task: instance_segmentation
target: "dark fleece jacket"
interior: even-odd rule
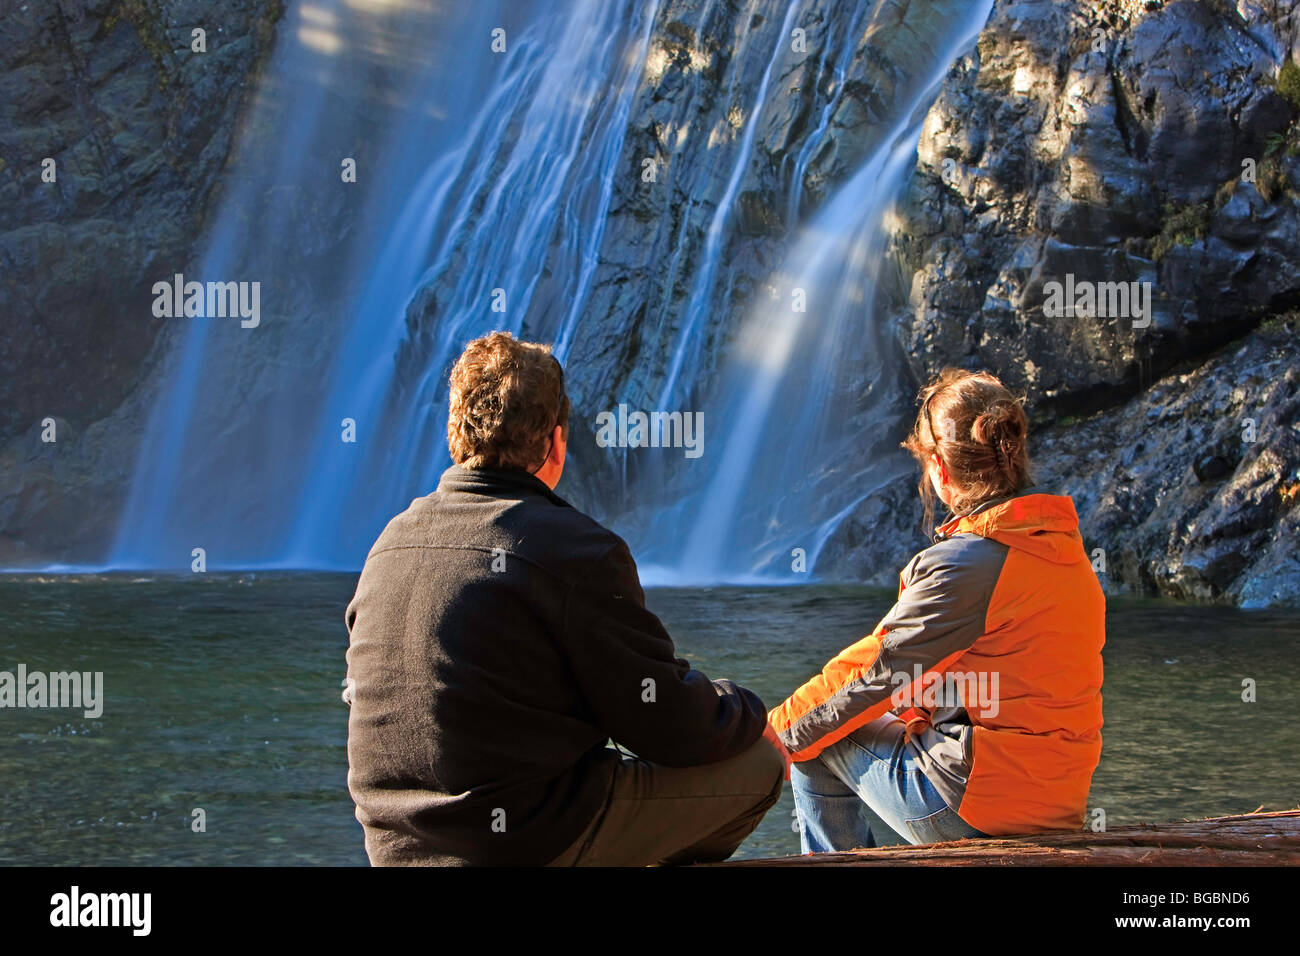
[[[437,489],[391,521],[369,553],[346,618],[351,640],[347,658],[352,690],[348,746],[348,781],[372,864],[514,865],[547,863],[561,854],[590,824],[608,791],[619,753],[604,746],[610,738],[648,760],[673,767],[719,762],[741,753],[759,738],[767,721],[764,705],[754,693],[724,681],[712,681],[675,655],[674,644],[657,617],[646,608],[634,561],[622,539],[575,509],[526,472],[451,469],[445,472]]]

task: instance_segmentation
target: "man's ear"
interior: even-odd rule
[[[553,490],[558,483],[562,474],[567,448],[562,426],[556,426],[551,436],[550,447],[546,458],[540,467],[532,474]]]

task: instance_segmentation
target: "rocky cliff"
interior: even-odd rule
[[[1300,13],[1295,2],[997,2],[975,49],[954,65],[925,123],[914,174],[897,210],[880,301],[897,363],[908,368],[907,393],[944,364],[991,368],[1026,395],[1036,427],[1032,449],[1040,483],[1076,496],[1088,545],[1111,589],[1251,605],[1300,601],[1296,352],[1292,312],[1299,304],[1300,67],[1286,66],[1298,43]],[[250,81],[271,44],[281,5],[273,0],[225,3],[206,58],[185,55],[206,3],[64,0],[29,7],[0,21],[0,202],[1,304],[15,330],[0,347],[6,401],[0,421],[0,561],[97,559],[112,532],[156,379],[146,377],[166,344],[142,306],[158,265],[192,257],[221,180]],[[768,65],[783,4],[670,0],[657,9],[646,66],[629,113],[621,162],[630,171],[656,160],[657,189],[631,175],[615,180],[588,309],[607,326],[576,341],[568,361],[576,400],[586,408],[655,398],[733,165],[742,162],[732,217],[690,379],[705,387],[794,232],[870,154],[898,88],[926,64],[925,21],[955,14],[961,4],[885,2],[869,24],[855,20],[858,5],[813,1],[798,21],[814,42],[779,59],[760,115],[747,115]],[[914,487],[902,480],[862,503],[833,536],[815,570],[826,577],[894,584],[897,568],[923,544]],[[348,217],[295,200],[295,251],[324,263]],[[575,441],[585,503],[609,501],[628,478]],[[414,358],[437,332],[437,288],[417,294],[408,317]],[[277,377],[270,363],[240,372],[239,400],[250,409],[273,397]],[[37,437],[52,406],[70,442],[54,457]],[[1062,310],[1058,286],[1102,293]],[[41,158],[55,157],[60,179],[41,184]],[[758,123],[746,161],[742,134],[751,118]],[[657,518],[629,510],[631,527]],[[553,328],[555,315],[538,314],[531,323]]]
[[[281,0],[240,0],[223,4],[215,17],[209,4],[183,0],[63,0],[12,5],[0,20],[0,205],[6,211],[0,233],[0,260],[5,276],[0,299],[8,330],[0,355],[6,400],[0,414],[0,439],[10,439],[56,408],[71,423],[82,427],[112,411],[128,393],[162,323],[146,309],[157,262],[183,260],[201,232],[209,195],[232,144],[249,76],[269,48]],[[191,50],[195,27],[206,30],[202,54]]]
[[[1112,590],[1254,605],[1300,600],[1297,351],[1291,314],[1300,293],[1300,128],[1300,70],[1288,63],[1297,45],[1297,4],[1241,2],[998,2],[973,55],[956,66],[929,116],[893,246],[897,272],[890,296],[895,333],[918,384],[943,365],[989,368],[1026,396],[1035,422],[1039,483],[1075,495],[1086,540]],[[909,495],[902,487],[863,508],[837,539],[837,558],[869,576],[880,551],[853,543],[867,528],[894,523]],[[1063,311],[1052,295],[1090,284],[1100,297]],[[1138,295],[1150,295],[1146,314],[1133,307]],[[1126,311],[1115,295],[1135,293]]]
[[[774,277],[800,228],[889,135],[892,118],[935,67],[935,37],[946,23],[970,13],[970,0],[883,0],[878,4],[811,0],[787,24],[788,3],[669,0],[657,8],[646,64],[630,108],[620,170],[640,172],[646,159],[655,161],[656,179],[650,186],[638,175],[616,175],[591,295],[585,306],[590,332],[577,338],[569,355],[576,408],[657,407],[676,349],[682,348],[683,372],[674,407],[703,408],[744,319],[773,291]],[[690,474],[657,475],[636,455],[613,457],[595,445],[590,416],[575,416],[570,452],[578,463],[567,489],[579,502],[635,538],[662,519],[660,500],[648,500],[662,479],[680,496],[700,490]],[[700,292],[699,277],[710,254],[709,232],[719,220],[725,229],[712,282]],[[431,296],[416,305],[425,337],[436,335]],[[683,332],[692,308],[704,316],[703,327],[693,336]],[[546,337],[546,316],[530,317],[529,326]],[[732,188],[730,214],[718,218]],[[745,131],[755,124],[746,152]]]
[[[27,557],[93,561],[112,529],[139,435],[103,424],[125,402],[148,402],[135,390],[149,368],[151,351],[166,322],[151,315],[151,286],[161,270],[192,261],[256,71],[271,49],[282,0],[230,0],[219,7],[194,0],[34,0],[7,5],[0,22],[0,303],[6,331],[0,343],[0,469],[0,562],[21,564]],[[59,451],[40,440],[46,418],[54,418]]]

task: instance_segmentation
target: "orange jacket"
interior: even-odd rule
[[[768,715],[796,762],[808,759],[865,724],[893,711],[908,720],[907,744],[926,775],[962,819],[990,836],[1081,827],[1092,775],[1100,759],[1105,599],[1082,543],[1072,498],[1029,492],[988,504],[941,527],[938,541],[914,557],[901,574],[898,601],[872,633],[844,650]]]

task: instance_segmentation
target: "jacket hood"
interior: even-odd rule
[[[1072,497],[1039,493],[1029,493],[986,506],[972,514],[951,520],[938,529],[941,535],[948,536],[963,532],[973,533],[1054,563],[1069,564],[1086,559],[1076,511]]]

